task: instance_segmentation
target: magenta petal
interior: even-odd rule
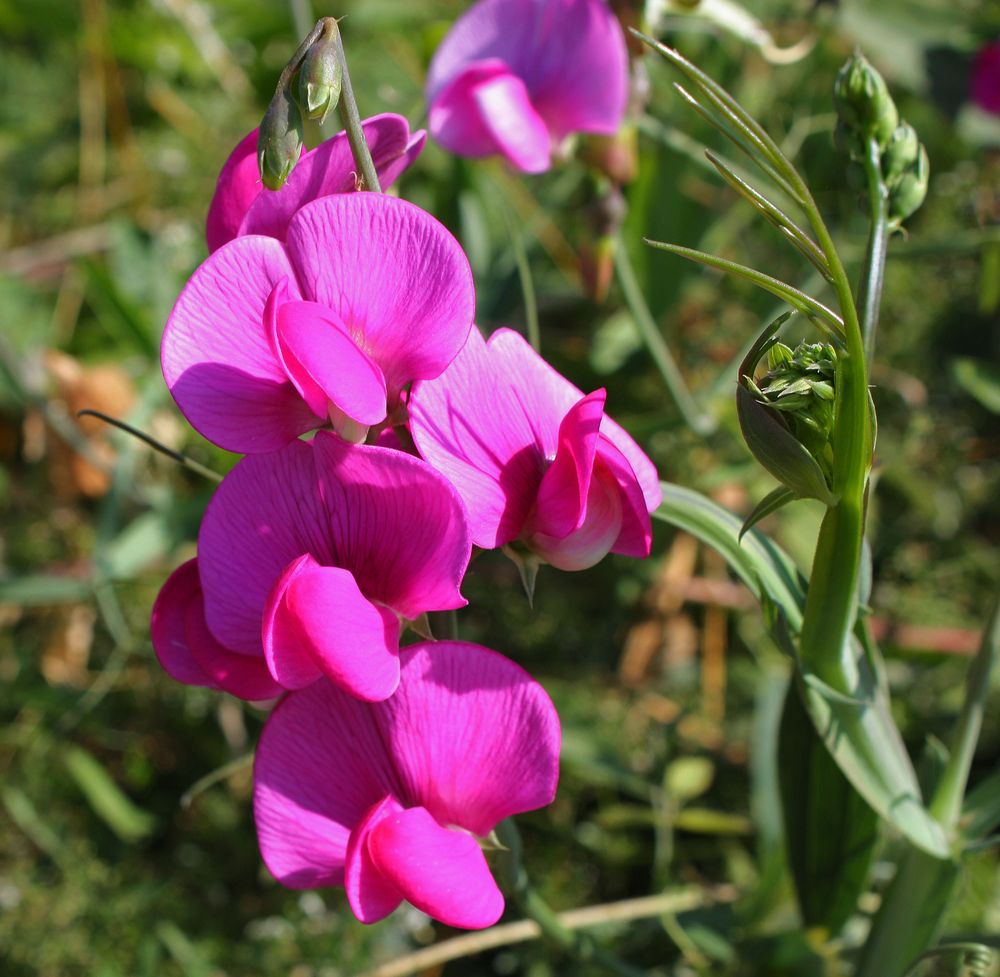
[[[291,267],[279,242],[264,237],[244,237],[234,240],[213,254],[195,271],[172,310],[164,332],[161,355],[164,378],[181,411],[200,433],[226,450],[251,452],[272,451],[314,427],[317,421],[281,368],[264,322],[265,306],[276,284],[287,279],[292,299],[299,299]]]
[[[598,446],[595,473],[603,469],[618,486],[622,511],[622,523],[621,530],[611,549],[614,553],[641,558],[649,556],[652,539],[651,521],[641,486],[628,459],[603,433]]]
[[[315,302],[287,302],[277,310],[277,340],[286,371],[315,414],[326,416],[330,402],[351,419],[365,426],[372,426],[384,420],[386,415],[386,393],[385,382],[380,369],[355,343],[345,329],[328,310]]]
[[[350,834],[369,809],[387,795],[398,796],[400,787],[373,710],[379,708],[352,698],[326,682],[318,682],[305,689],[288,694],[269,717],[260,737],[254,764],[254,813],[261,853],[270,871],[281,883],[294,889],[343,884],[345,857]]]
[[[450,926],[477,929],[493,925],[503,913],[504,899],[491,874],[484,855],[476,839],[467,833],[442,827],[426,809],[418,807],[385,816],[372,829],[368,837],[369,852],[376,867],[412,904],[434,918]]]
[[[384,818],[402,811],[401,805],[392,797],[386,797],[370,810],[353,830],[347,847],[344,883],[351,909],[360,921],[367,924],[377,922],[390,914],[402,902],[404,895],[376,867],[368,848],[369,834],[374,825]]]
[[[287,248],[305,297],[328,307],[384,373],[391,408],[396,405],[401,389],[412,380],[437,377],[464,345],[471,329],[474,309],[474,292],[470,267],[457,241],[439,222],[418,207],[385,194],[361,193],[329,196],[300,208],[288,227]]]
[[[307,553],[292,561],[276,582],[268,598],[263,611],[261,633],[265,661],[272,677],[285,689],[293,690],[306,687],[322,677],[323,673],[318,662],[310,652],[308,636],[301,631],[299,621],[286,604],[285,598],[289,585],[294,578],[305,570],[319,566],[311,555]]]
[[[409,646],[400,652],[401,678],[396,694],[378,706],[379,723],[400,778],[402,793],[395,794],[406,804],[427,808],[439,823],[460,826],[484,838],[503,818],[550,804],[557,786],[560,728],[557,713],[544,689],[514,662],[491,650],[473,644],[440,641]]]
[[[258,130],[254,129],[238,143],[222,167],[206,220],[206,239],[209,252],[213,252],[237,236],[244,218],[256,198],[261,194],[262,186],[260,179],[256,154]]]
[[[558,445],[554,459],[543,477],[538,491],[536,507],[532,520],[532,530],[561,539],[581,525],[587,512],[587,501],[606,398],[606,393],[602,388],[585,397],[568,412],[560,425]]]

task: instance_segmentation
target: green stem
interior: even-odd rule
[[[375,192],[382,192],[377,173],[364,133],[349,74],[346,57],[340,32],[333,20],[336,37],[337,53],[342,67],[342,88],[337,108],[346,131],[352,154],[361,176],[365,189]]]
[[[654,362],[658,368],[670,394],[686,423],[694,433],[703,436],[713,433],[718,426],[715,418],[702,411],[690,393],[676,364],[643,297],[623,239],[617,238],[614,247],[615,268],[626,304]]]
[[[866,360],[870,364],[873,359],[876,332],[878,323],[889,234],[889,193],[881,172],[881,153],[876,139],[869,138],[863,163],[866,176],[871,214],[870,228],[859,291],[858,303]]]
[[[966,693],[947,764],[937,785],[930,806],[931,813],[948,829],[955,829],[960,816],[968,779],[981,729],[990,685],[991,672],[1000,659],[1000,594],[996,599],[977,654],[969,668],[966,681]]]
[[[511,239],[511,243],[522,291],[525,313],[527,337],[535,352],[540,352],[540,329],[536,295],[527,253],[522,235],[509,211],[505,208],[503,212]]]

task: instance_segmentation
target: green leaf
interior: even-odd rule
[[[709,788],[714,778],[715,770],[714,763],[707,757],[679,757],[667,766],[664,778],[664,786],[669,797],[678,804],[683,804],[705,793]]]
[[[74,603],[89,600],[93,593],[92,586],[89,580],[74,577],[38,574],[5,580],[0,580],[0,603],[8,603],[24,607],[31,606],[45,606],[66,603]]]
[[[769,515],[779,510],[788,503],[795,500],[796,496],[790,489],[782,485],[773,490],[758,503],[744,521],[740,529],[740,539],[757,523]]]
[[[69,774],[84,795],[93,810],[122,841],[137,842],[151,834],[155,828],[156,820],[152,814],[136,806],[118,786],[105,769],[91,754],[78,747],[72,747],[67,750],[64,761]]]
[[[964,357],[958,357],[951,361],[951,371],[954,378],[964,390],[984,407],[995,414],[1000,414],[1000,371],[993,364],[983,360]]]
[[[976,839],[984,837],[1000,826],[1000,770],[996,770],[979,783],[967,794],[963,804],[962,819],[963,832],[968,839]]]
[[[781,721],[778,746],[778,768],[788,856],[803,922],[807,928],[822,927],[829,937],[836,936],[855,909],[860,895],[864,892],[877,845],[879,817],[848,782],[816,732],[793,683],[787,690]]]
[[[752,825],[748,817],[728,812],[699,807],[687,807],[678,812],[674,818],[674,828],[694,833],[714,835],[748,835],[752,833]]]
[[[65,844],[56,832],[48,825],[26,793],[16,786],[5,786],[0,791],[0,799],[11,819],[37,847],[47,855],[58,865],[62,865],[66,854]]]

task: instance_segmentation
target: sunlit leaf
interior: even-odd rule
[[[98,760],[80,747],[72,747],[67,750],[64,761],[71,778],[84,795],[93,810],[121,840],[128,842],[140,841],[155,831],[156,819],[152,814],[136,806],[118,786]]]

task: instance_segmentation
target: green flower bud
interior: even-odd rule
[[[308,119],[324,119],[330,110],[336,107],[340,97],[342,81],[342,67],[338,54],[334,23],[334,29],[320,37],[306,52],[299,72],[298,89],[298,99]]]
[[[904,121],[894,130],[883,155],[883,172],[886,183],[891,187],[895,185],[903,174],[917,164],[921,146],[918,136],[913,127]]]
[[[897,226],[913,214],[922,204],[926,196],[929,182],[929,162],[925,148],[920,145],[916,160],[913,165],[900,176],[895,186],[890,187],[889,206],[889,217],[891,222]]]
[[[886,147],[893,132],[899,124],[898,111],[882,76],[858,51],[840,68],[834,86],[834,98],[839,117],[852,135],[864,142],[874,136],[882,150]],[[849,145],[855,145],[853,138]]]
[[[304,138],[302,117],[298,107],[288,91],[283,88],[274,95],[259,129],[257,152],[259,170],[263,184],[270,190],[279,190],[287,180],[298,160],[302,150]]]

